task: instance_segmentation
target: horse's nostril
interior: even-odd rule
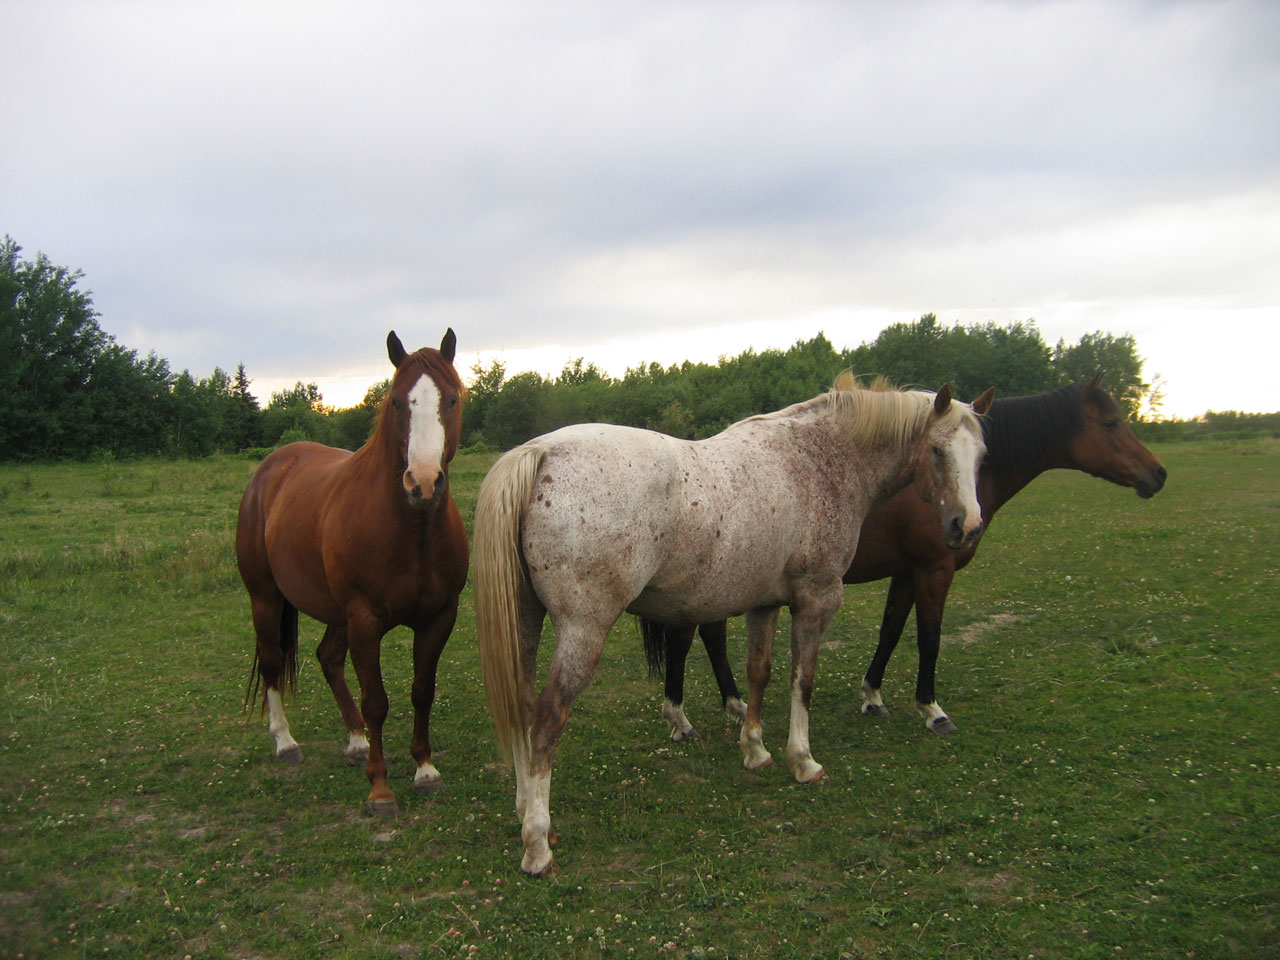
[[[434,494],[438,494],[443,490],[445,482],[445,473],[442,471],[437,474],[433,489]]]

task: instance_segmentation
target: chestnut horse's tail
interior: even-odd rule
[[[282,605],[280,621],[280,638],[283,670],[281,678],[283,686],[287,687],[291,694],[296,693],[299,637],[298,631],[299,615],[297,608],[285,600]],[[260,667],[260,656],[256,645],[245,697],[245,709],[250,715],[254,705],[258,703],[262,677]],[[267,705],[265,695],[261,699],[260,715],[265,715]]]
[[[500,458],[486,476],[479,490],[475,514],[473,559],[476,624],[487,701],[495,725],[499,747],[504,756],[511,756],[513,748],[522,750],[527,746],[528,722],[521,685],[520,620],[519,606],[521,589],[527,589],[520,549],[521,527],[544,451],[539,447],[526,445],[511,451]]]

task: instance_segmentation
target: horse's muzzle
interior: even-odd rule
[[[1145,499],[1149,499],[1162,489],[1167,479],[1167,469],[1162,465],[1158,465],[1147,477],[1141,478],[1134,482],[1134,487],[1139,497]]]
[[[945,540],[948,547],[954,550],[961,550],[974,545],[981,536],[984,524],[979,522],[966,532],[964,522],[960,516],[952,518],[945,531]]]
[[[411,505],[417,507],[425,507],[435,505],[441,498],[446,485],[446,474],[444,470],[438,470],[429,491],[425,490],[422,485],[411,471],[406,471],[403,477],[403,483]]]

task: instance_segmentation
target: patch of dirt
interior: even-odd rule
[[[1024,618],[1017,614],[997,614],[987,619],[971,624],[956,635],[948,639],[966,646],[982,641],[992,632],[1008,625],[1022,622]]]

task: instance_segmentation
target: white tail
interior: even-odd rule
[[[521,685],[519,595],[524,586],[524,573],[520,557],[520,540],[522,523],[544,450],[526,445],[508,452],[496,462],[480,486],[475,513],[473,563],[477,638],[479,646],[487,701],[496,729],[499,747],[504,756],[511,756],[513,747],[525,747],[528,736],[528,720]]]

